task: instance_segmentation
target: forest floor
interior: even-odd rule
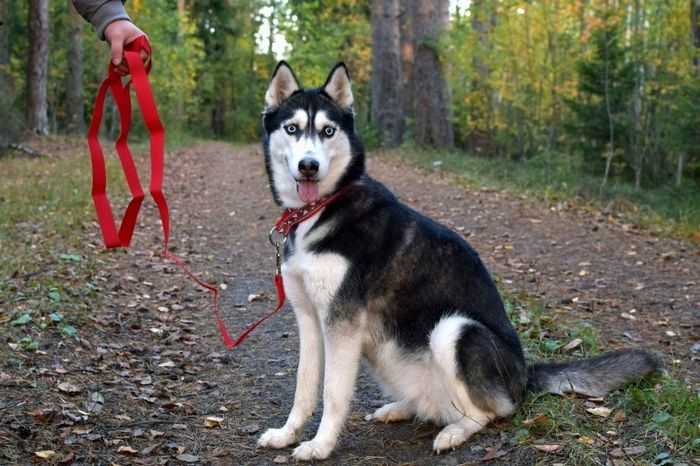
[[[0,361],[0,464],[174,464],[259,465],[291,462],[290,450],[256,450],[256,439],[266,428],[282,426],[292,404],[299,341],[293,314],[289,308],[262,324],[240,348],[229,352],[222,343],[211,308],[211,294],[198,288],[174,264],[160,257],[161,229],[153,202],[146,203],[130,250],[105,250],[93,216],[66,229],[62,236],[42,230],[43,220],[14,223],[10,236],[0,236],[3,260],[25,245],[38,252],[23,264],[16,260],[0,288],[0,323],[4,327]],[[625,224],[614,213],[563,204],[553,205],[499,191],[464,187],[457,176],[417,169],[374,156],[368,162],[368,173],[387,184],[405,203],[458,231],[473,245],[495,277],[520,332],[527,333],[528,358],[576,356],[623,347],[644,347],[662,357],[671,376],[695,398],[700,380],[700,249],[689,241],[661,237]],[[661,424],[674,421],[673,407],[658,403],[650,414],[619,394],[606,401],[531,395],[514,419],[498,421],[455,451],[436,457],[430,447],[439,427],[417,421],[388,425],[369,424],[363,418],[382,402],[382,392],[363,367],[347,424],[329,464],[551,464],[608,464],[691,464],[699,459],[697,433],[663,437],[635,418],[643,415]],[[260,148],[206,142],[169,152],[165,191],[171,207],[172,249],[204,280],[220,285],[222,314],[233,337],[275,305],[273,250],[266,237],[280,212],[270,197]],[[74,190],[88,198],[88,163],[85,157]],[[58,158],[76,158],[72,149],[53,145],[42,150]],[[592,429],[578,432],[556,416],[574,416]],[[302,440],[312,437],[320,419],[320,408],[302,433]],[[643,393],[664,391],[665,382],[653,381],[639,389]],[[560,413],[544,413],[541,403],[558,403]],[[8,171],[2,183],[20,183]],[[689,413],[691,426],[698,426],[698,413]],[[637,437],[622,434],[645,431]]]

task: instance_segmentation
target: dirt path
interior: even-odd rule
[[[281,425],[291,406],[297,357],[297,336],[293,315],[288,309],[262,326],[239,348],[229,353],[223,345],[210,310],[210,295],[196,288],[177,268],[159,258],[160,231],[155,210],[149,203],[130,250],[104,252],[96,228],[87,235],[91,250],[105,262],[94,278],[102,303],[91,318],[92,334],[73,344],[69,342],[41,360],[17,362],[18,372],[30,366],[31,381],[0,379],[0,387],[10,387],[16,399],[31,399],[2,423],[21,437],[21,429],[29,430],[26,451],[1,450],[0,460],[24,464],[33,450],[51,449],[65,453],[67,448],[86,464],[184,464],[197,458],[200,464],[256,465],[287,461],[290,451],[255,451],[255,439],[268,427]],[[369,161],[369,173],[388,184],[406,203],[465,234],[505,289],[542,296],[554,318],[562,322],[591,321],[611,347],[646,346],[676,361],[678,375],[697,385],[699,381],[698,355],[690,349],[699,340],[700,264],[696,248],[681,241],[660,239],[635,231],[600,213],[551,208],[499,192],[467,190],[446,177],[395,165],[374,158]],[[279,212],[268,191],[260,148],[233,149],[225,144],[209,143],[171,153],[166,188],[172,212],[172,249],[205,279],[223,285],[222,310],[230,332],[235,336],[274,305],[273,252],[266,237]],[[348,426],[333,458],[343,458],[343,464],[455,464],[482,458],[485,449],[499,441],[498,428],[488,429],[463,449],[438,458],[431,455],[430,446],[438,428],[419,422],[377,427],[362,420],[378,403],[382,393],[363,370]],[[27,425],[24,413],[33,409],[55,414],[55,405],[62,406],[61,421],[46,432]],[[84,400],[96,393],[105,400],[98,412],[84,413]],[[77,388],[75,394],[56,388],[55,380],[68,381]],[[319,422],[318,412],[301,435],[309,439]],[[86,416],[79,431],[72,416]],[[224,418],[209,421],[213,428],[205,428],[206,417]]]

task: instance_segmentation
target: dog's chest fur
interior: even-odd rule
[[[313,229],[321,214],[319,213],[305,221],[300,223],[286,248],[282,267],[283,277],[285,281],[285,289],[297,294],[302,293],[304,298],[313,305],[315,312],[322,321],[326,318],[332,301],[343,281],[349,268],[349,264],[346,258],[336,253],[320,253],[312,250],[312,245],[327,233],[332,225],[325,224]]]

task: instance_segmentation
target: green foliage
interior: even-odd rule
[[[612,175],[622,181],[635,180],[635,190],[647,189],[656,190],[656,186],[682,183],[689,178],[698,179],[698,119],[700,115],[697,70],[690,64],[693,52],[690,36],[690,14],[688,1],[673,0],[668,2],[495,2],[476,1],[453,14],[446,55],[451,86],[457,144],[476,154],[492,157],[525,159],[552,151],[583,154],[587,171],[600,180],[605,152],[610,139],[608,111],[605,100],[605,74],[609,74],[609,101],[614,131],[614,161]],[[682,176],[677,177],[679,162]]]
[[[185,129],[189,121],[193,116],[196,102],[197,78],[203,65],[202,60],[204,56],[201,42],[197,35],[197,28],[191,18],[184,12],[177,12],[173,3],[167,0],[150,0],[142,2],[126,2],[127,9],[131,9],[130,13],[135,23],[146,32],[154,48],[153,59],[153,69],[151,73],[151,83],[164,125],[172,132],[178,132]]]
[[[450,86],[456,145],[475,154],[502,159],[560,158],[552,154],[583,154],[583,160],[567,156],[564,160],[580,165],[599,183],[613,120],[615,154],[610,183],[635,181],[634,191],[658,192],[660,185],[678,185],[676,189],[693,191],[700,174],[700,81],[691,57],[697,56],[691,38],[689,2],[682,0],[657,2],[568,0],[553,2],[501,2],[473,1],[463,7],[453,6],[448,32],[432,45],[439,52]],[[320,85],[335,62],[345,60],[352,74],[358,126],[371,148],[377,141],[377,132],[370,126],[371,33],[369,0],[345,0],[330,3],[317,0],[182,0],[154,0],[146,2],[135,0],[125,4],[134,21],[147,33],[154,48],[154,66],[151,79],[169,138],[184,139],[188,134],[245,141],[258,140],[263,96],[271,72],[278,58],[289,60],[305,86]],[[66,2],[52,2],[48,96],[50,128],[55,132],[62,132],[66,110],[67,45],[71,22]],[[3,100],[10,107],[7,122],[20,121],[26,109],[27,6],[13,3],[10,8],[10,64],[2,68],[12,83]],[[87,25],[84,29],[84,103],[88,116],[97,88],[104,75],[110,54]],[[103,129],[112,138],[120,126],[109,103]],[[146,134],[138,118],[134,136]],[[409,142],[413,122],[406,121]],[[405,59],[412,52],[404,48]]]
[[[322,85],[332,67],[339,61],[344,61],[349,68],[352,80],[356,114],[360,129],[368,127],[370,103],[371,45],[370,10],[370,2],[365,0],[344,0],[330,3],[316,0],[294,0],[288,2],[281,23],[281,30],[292,47],[287,58],[304,86],[313,87]]]
[[[582,149],[589,166],[601,169],[605,150],[611,143],[616,151],[624,151],[629,149],[629,126],[628,110],[634,85],[632,64],[625,61],[625,51],[620,44],[620,32],[617,24],[605,24],[593,32],[592,43],[593,52],[591,58],[579,61],[577,67],[579,78],[579,99],[567,99],[566,102],[573,111],[573,123],[570,128],[571,135]]]

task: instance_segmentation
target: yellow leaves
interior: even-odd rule
[[[224,419],[223,417],[213,416],[209,416],[205,418],[204,422],[204,426],[207,428],[214,428],[221,427],[222,423],[223,423]]]
[[[537,444],[533,445],[533,447],[538,450],[547,453],[554,453],[558,452],[563,449],[563,445],[557,444]]]
[[[50,459],[57,455],[56,451],[50,450],[42,450],[38,451],[35,451],[33,454],[39,458],[44,459]]]
[[[612,410],[609,408],[601,406],[596,407],[592,408],[587,408],[586,410],[587,412],[600,417],[606,418],[610,416]]]

